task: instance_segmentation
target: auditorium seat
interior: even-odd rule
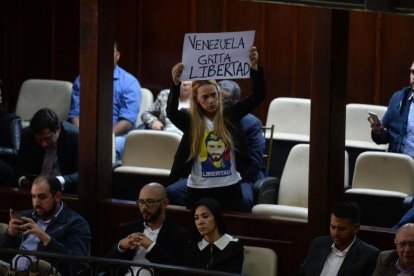
[[[114,178],[113,197],[117,198],[135,200],[139,189],[144,185],[150,182],[156,181],[162,184],[168,179],[173,162],[174,156],[181,140],[181,135],[171,132],[151,130],[133,130],[127,134],[124,151],[122,158],[121,165],[114,170]]]
[[[272,144],[272,157],[269,173],[270,176],[274,176],[280,178],[289,153],[293,146],[299,143],[309,143],[310,127],[310,99],[298,98],[280,97],[272,100],[269,106],[267,115],[266,126],[274,125],[274,134]],[[267,142],[269,142],[269,134],[267,137]]]
[[[71,101],[71,97],[72,83],[67,81],[42,79],[28,79],[21,85],[17,101],[15,113],[22,118],[23,127],[28,126],[33,115],[41,108],[49,108],[55,111],[59,118],[65,120],[67,119]]]
[[[293,147],[290,152],[280,181],[280,184],[277,196],[277,202],[268,202],[264,204],[257,204],[252,208],[252,213],[272,216],[294,220],[307,220],[308,214],[308,194],[309,154],[309,144],[298,144]],[[348,156],[346,151],[344,155],[345,160],[344,177],[344,187],[348,186]]]
[[[137,127],[142,124],[141,115],[142,113],[152,105],[154,101],[154,97],[152,92],[149,89],[145,88],[141,88],[141,102],[139,112],[137,117],[136,126]]]
[[[414,190],[414,160],[409,156],[402,154],[383,152],[366,151],[360,154],[357,159],[351,189],[346,190],[345,197],[350,200],[354,201],[360,206],[362,214],[361,223],[367,225],[385,227],[391,227],[396,224],[408,208],[412,207]]]
[[[385,106],[365,104],[359,104],[351,103],[346,105],[346,122],[345,143],[346,149],[349,155],[350,169],[350,179],[352,179],[356,160],[359,154],[366,151],[385,151],[389,145],[378,145],[371,140],[371,129],[370,124],[367,119],[369,117],[368,112],[374,112],[381,118],[383,117],[386,111],[387,107]]]
[[[242,274],[248,276],[277,276],[277,255],[273,250],[269,248],[249,246],[244,246],[244,261],[243,263]]]

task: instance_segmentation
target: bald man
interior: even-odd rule
[[[128,223],[121,232],[119,240],[107,255],[107,257],[128,260],[132,260],[147,261],[155,263],[168,264],[179,264],[184,250],[188,240],[188,234],[186,230],[166,218],[166,209],[169,202],[164,186],[158,183],[151,183],[144,186],[139,193],[139,198],[136,202],[140,210],[142,220]],[[132,267],[135,276],[140,267]],[[143,270],[139,275],[146,275]],[[156,271],[154,275],[159,275]]]
[[[376,276],[406,275],[414,275],[414,223],[408,223],[400,227],[396,234],[395,239],[396,249],[381,252],[378,258],[375,271],[373,275]]]

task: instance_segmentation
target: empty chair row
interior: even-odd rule
[[[406,211],[413,205],[414,185],[414,160],[408,155],[384,152],[367,151],[359,155],[357,160],[351,188],[347,187],[347,175],[348,163],[347,154],[345,154],[345,169],[344,173],[345,193],[345,198],[354,201],[360,206],[362,215],[361,222],[365,225],[388,227],[395,225]],[[261,214],[292,219],[298,219],[307,220],[308,191],[309,155],[309,144],[298,144],[292,148],[281,178],[279,187],[274,188],[274,198],[267,195],[265,203],[261,202],[253,207],[252,213]],[[274,201],[269,204],[269,199]]]
[[[59,118],[65,120],[68,116],[71,103],[72,83],[67,81],[42,79],[28,79],[21,85],[17,101],[15,113],[22,118],[23,127],[28,126],[35,112],[42,108],[49,108],[55,111]],[[151,106],[154,100],[153,94],[148,88],[141,88],[141,103],[137,119],[136,126],[142,123],[140,116],[142,112],[150,106]]]
[[[311,113],[310,109],[311,103],[311,99],[281,97],[275,99],[270,103],[267,115],[266,126],[275,125],[275,129],[274,140],[286,140],[302,142],[309,142]],[[387,145],[376,145],[371,139],[371,130],[369,122],[367,120],[369,111],[375,113],[381,117],[385,114],[387,107],[378,105],[358,104],[346,104],[346,129],[345,133],[346,146],[373,149],[385,150]]]

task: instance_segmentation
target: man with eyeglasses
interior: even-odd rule
[[[381,252],[378,258],[377,262],[376,269],[373,275],[376,276],[407,275],[414,275],[414,223],[408,223],[400,227],[395,236],[395,241],[396,249]]]
[[[129,222],[121,231],[119,240],[107,255],[110,258],[129,260],[147,261],[155,263],[179,265],[183,252],[188,241],[188,235],[187,231],[170,220],[166,218],[166,209],[169,202],[167,197],[165,188],[159,183],[151,183],[144,186],[140,191],[139,198],[136,202],[139,207],[142,218],[139,222]],[[147,275],[153,275],[150,271],[143,269],[139,273],[140,276]],[[137,271],[139,271],[140,267],[132,267],[133,275],[137,275]],[[125,275],[131,275],[129,270]],[[160,275],[156,270],[154,275]]]

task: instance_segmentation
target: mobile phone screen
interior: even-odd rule
[[[377,114],[376,114],[372,112],[368,112],[369,116],[370,116],[371,120],[377,124],[381,125],[382,123],[380,119]]]

